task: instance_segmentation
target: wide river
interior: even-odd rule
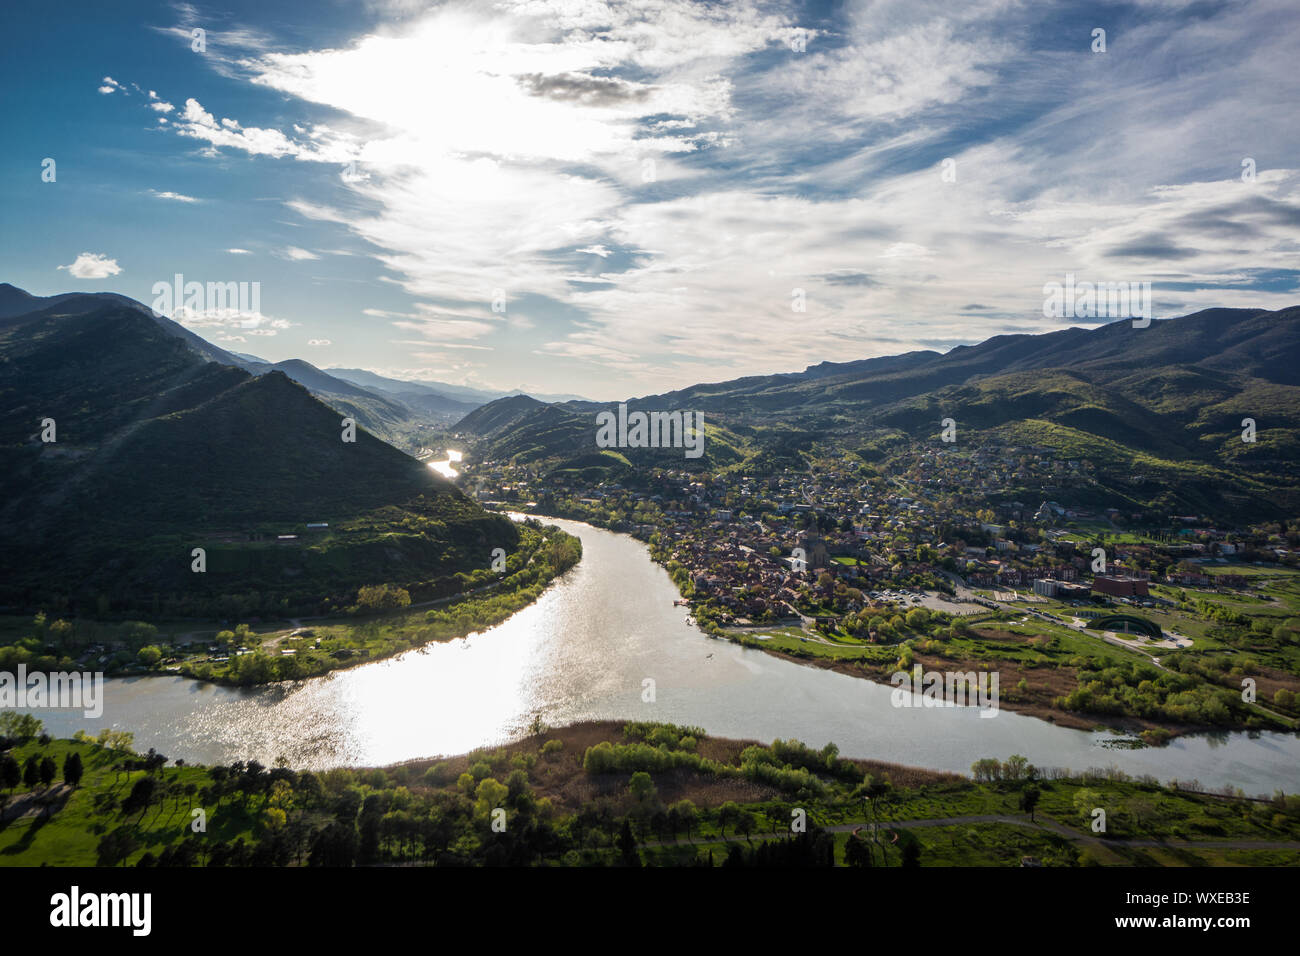
[[[493,629],[324,677],[255,689],[230,689],[170,676],[108,680],[104,716],[97,721],[64,710],[40,713],[49,729],[60,734],[104,724],[134,732],[137,749],[154,747],[169,757],[204,763],[256,758],[267,764],[281,754],[295,767],[374,765],[468,750],[522,736],[535,716],[553,727],[588,719],[654,720],[701,726],[713,735],[763,740],[794,737],[817,747],[834,740],[843,755],[967,773],[974,759],[1022,754],[1041,767],[1118,767],[1130,773],[1243,788],[1252,795],[1300,788],[1300,735],[1236,734],[1181,739],[1164,748],[1122,749],[1105,746],[1110,735],[1066,729],[1004,710],[990,720],[973,709],[894,708],[889,687],[786,661],[707,636],[689,623],[667,572],[651,561],[646,546],[630,537],[569,521],[553,522],[582,539],[584,559],[532,605]]]

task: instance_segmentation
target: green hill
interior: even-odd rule
[[[0,604],[16,608],[51,607],[63,612],[210,614],[236,593],[247,613],[324,608],[352,597],[360,585],[399,580],[439,591],[439,581],[487,565],[495,547],[512,550],[518,535],[508,519],[488,514],[430,469],[358,427],[354,442],[343,441],[342,416],[277,370],[260,376],[207,360],[140,307],[109,302],[90,312],[65,313],[66,303],[56,302],[41,311],[0,321]],[[208,551],[206,572],[191,569],[194,547]],[[55,420],[56,442],[41,441],[42,420]]]
[[[890,441],[936,442],[942,418],[954,418],[965,441],[1050,448],[1097,465],[1098,484],[1079,491],[1081,503],[1111,502],[1241,521],[1300,514],[1300,306],[1283,310],[1213,309],[1135,329],[1127,319],[1091,329],[1074,328],[1038,335],[1002,335],[977,345],[843,363],[822,363],[799,373],[746,377],[628,401],[630,408],[703,411],[710,426],[705,458],[683,467],[765,470],[806,467],[806,456],[816,447],[865,452],[864,461],[888,466]],[[478,439],[476,458],[550,463],[555,468],[572,467],[577,435],[592,443],[594,412],[609,406],[580,402],[522,405],[512,399],[486,404],[455,426]],[[668,463],[662,456],[623,452],[633,466]],[[1240,440],[1245,418],[1255,419],[1256,442]],[[1070,489],[1056,489],[1054,496],[1068,500]]]

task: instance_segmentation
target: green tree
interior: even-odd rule
[[[1025,788],[1020,797],[1020,809],[1029,813],[1031,817],[1031,822],[1034,822],[1034,812],[1036,807],[1039,802],[1041,795],[1040,789],[1036,786],[1031,785]]]
[[[22,771],[17,761],[10,754],[4,754],[0,759],[0,785],[6,790],[11,792],[22,781]]]
[[[733,801],[727,801],[719,807],[717,815],[721,836],[725,837],[728,824],[735,820],[740,810],[738,804]]]
[[[636,841],[631,830],[630,822],[625,817],[616,844],[620,852],[623,865],[631,867],[641,867],[641,862]]]
[[[698,820],[698,812],[693,802],[684,798],[671,806],[671,813],[675,815],[679,825],[685,830],[688,839],[691,838],[692,831]]]
[[[476,812],[483,817],[489,817],[493,810],[504,805],[508,792],[507,786],[488,776],[480,782],[475,792],[476,802]]]
[[[850,835],[845,847],[845,862],[847,866],[852,867],[866,868],[874,865],[870,844],[855,833]]]
[[[632,773],[629,784],[629,791],[641,804],[653,799],[656,794],[656,790],[653,780],[649,774],[643,771]]]
[[[1094,809],[1100,807],[1102,799],[1097,791],[1089,789],[1081,789],[1076,793],[1073,802],[1076,811],[1085,822],[1091,822]]]
[[[138,847],[139,843],[129,827],[123,826],[111,831],[101,838],[97,846],[97,853],[100,865],[109,866],[114,866],[124,862]]]

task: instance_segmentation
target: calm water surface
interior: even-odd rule
[[[104,717],[95,722],[76,714],[48,711],[40,715],[58,734],[105,724],[134,732],[137,746],[196,763],[256,758],[267,764],[282,754],[296,767],[371,765],[460,752],[522,736],[535,715],[554,727],[585,719],[644,719],[698,725],[714,735],[764,740],[793,736],[817,747],[834,740],[842,754],[967,773],[974,759],[1024,754],[1034,764],[1082,769],[1109,766],[1217,787],[1228,783],[1258,794],[1300,786],[1300,736],[1277,734],[1235,734],[1183,739],[1164,748],[1131,750],[1108,748],[1109,735],[1065,729],[1003,710],[994,719],[980,718],[974,709],[896,709],[890,705],[890,687],[792,663],[708,637],[689,623],[668,574],[650,560],[647,547],[634,539],[575,522],[547,519],[583,539],[584,560],[532,605],[493,629],[317,679],[256,689],[221,688],[178,677],[141,677],[107,681]],[[643,680],[654,680],[655,702],[642,702]]]

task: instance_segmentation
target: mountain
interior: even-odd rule
[[[469,408],[460,407],[440,413],[426,411],[393,395],[366,388],[329,374],[302,360],[292,359],[276,363],[246,362],[242,367],[256,376],[279,372],[308,389],[312,394],[344,416],[350,417],[370,432],[399,447],[415,448],[422,444],[418,436],[421,427],[433,424],[445,424]]]
[[[498,399],[526,393],[525,389],[516,389],[506,392],[485,390],[436,382],[421,382],[389,378],[363,369],[350,369],[330,368],[327,372],[369,388],[380,389],[405,396],[410,393],[433,393],[445,398],[451,398],[473,407]],[[588,401],[580,396],[567,394],[527,393],[531,397],[547,402]]]
[[[116,306],[133,310],[150,318],[164,333],[183,342],[191,351],[207,360],[229,365],[241,365],[240,361],[235,355],[212,344],[183,326],[130,298],[114,293],[68,293],[45,297],[34,296],[7,283],[0,283],[0,322],[44,310],[52,310],[61,315],[83,314],[107,306]]]
[[[0,288],[0,306],[10,303],[0,330],[0,603],[14,607],[182,614],[307,612],[351,602],[359,585],[395,581],[432,593],[454,583],[456,572],[485,565],[494,547],[513,548],[518,534],[509,520],[484,512],[454,486],[414,459],[358,427],[354,441],[344,441],[340,414],[276,368],[255,376],[242,368],[207,359],[146,307],[114,297],[50,297],[25,315],[19,298]],[[207,571],[190,570],[194,547],[207,549]],[[53,419],[55,442],[41,441],[46,419]],[[303,363],[292,370],[310,378],[313,369]],[[307,523],[327,522],[328,530],[308,531]]]
[[[183,341],[192,352],[207,360],[244,369],[258,376],[277,370],[301,384],[327,404],[390,443],[413,450],[424,445],[425,432],[449,425],[483,402],[452,399],[418,386],[401,393],[336,376],[297,358],[274,363],[253,355],[223,350],[183,326],[128,297],[112,293],[70,293],[44,297],[36,296],[8,284],[0,284],[0,321],[54,307],[61,314],[79,314],[113,304],[147,314],[165,333]],[[395,380],[381,380],[408,386]]]
[[[1101,468],[1102,484],[1088,493],[1120,504],[1241,519],[1300,515],[1300,306],[1281,310],[1211,309],[1137,329],[1127,320],[1090,329],[1074,328],[1041,334],[1003,335],[942,353],[927,351],[841,363],[820,363],[801,372],[747,377],[628,400],[629,409],[701,411],[709,423],[705,457],[694,462],[680,459],[679,467],[705,469],[726,464],[752,471],[805,466],[807,453],[817,446],[844,449],[868,462],[881,461],[879,438],[891,435],[917,442],[937,442],[941,419],[953,418],[967,441],[1049,448],[1069,459],[1088,459]],[[562,471],[594,446],[594,412],[612,406],[577,402],[549,405],[500,400],[475,411],[455,426],[476,439],[475,458],[540,462]],[[663,461],[663,453],[618,449],[633,465]],[[1245,418],[1256,420],[1257,442],[1240,440]]]

